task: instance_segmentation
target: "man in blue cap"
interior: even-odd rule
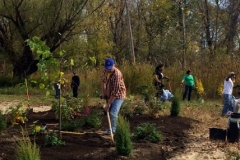
[[[104,70],[102,76],[102,95],[106,100],[106,106],[105,110],[110,113],[110,118],[112,130],[113,135],[114,134],[116,130],[118,114],[121,107],[123,101],[126,96],[126,88],[124,82],[123,76],[119,69],[115,67],[115,63],[113,59],[111,58],[107,58],[105,61]],[[108,129],[106,133],[109,134],[110,134],[110,129]]]

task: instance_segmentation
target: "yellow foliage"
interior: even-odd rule
[[[197,79],[196,77],[195,82],[196,80],[196,85],[197,95],[198,97],[202,97],[204,93],[204,90],[203,85],[201,79]]]
[[[217,93],[220,97],[221,96],[223,92],[223,83],[222,83],[218,86]]]
[[[35,127],[35,132],[37,133],[41,131],[41,127],[38,125],[36,126]]]

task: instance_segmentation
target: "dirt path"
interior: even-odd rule
[[[17,101],[18,100],[14,101],[0,101],[0,110],[5,114],[8,110],[10,107],[16,107],[19,103],[21,101]],[[43,105],[39,105],[41,106],[31,106],[29,107],[33,109],[33,112],[40,112],[47,111],[51,109],[51,106]]]

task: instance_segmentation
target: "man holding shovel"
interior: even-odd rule
[[[109,128],[108,128],[106,133],[110,135],[114,134],[116,130],[118,115],[118,113],[121,107],[123,101],[126,96],[126,89],[121,71],[117,68],[115,66],[114,60],[111,58],[107,58],[105,61],[104,69],[102,77],[102,92],[101,96],[106,99],[106,106],[105,110],[107,111],[108,117],[109,118],[110,116],[109,124]]]

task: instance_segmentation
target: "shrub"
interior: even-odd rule
[[[135,139],[142,139],[147,140],[151,142],[157,142],[162,140],[162,135],[156,130],[155,125],[156,124],[145,123],[141,123],[143,124],[139,124],[134,130],[134,134],[132,138]]]
[[[59,139],[58,138],[56,134],[57,133],[53,133],[51,134],[47,134],[45,137],[45,141],[44,145],[47,146],[58,146],[65,145],[65,142]]]
[[[15,153],[16,160],[38,160],[42,159],[40,157],[40,150],[38,146],[37,146],[35,142],[32,143],[27,133],[22,129],[22,131],[23,139],[22,139],[18,141],[16,146]]]
[[[162,106],[163,102],[156,98],[154,100],[150,100],[147,104],[148,108],[148,112],[150,116],[150,117],[154,118],[158,118],[160,114],[160,113],[162,110]]]
[[[86,125],[90,127],[96,128],[100,127],[102,123],[102,119],[101,119],[100,115],[99,115],[95,112],[91,112],[87,115],[86,119],[85,124]]]
[[[0,79],[0,87],[13,87],[18,84],[24,82],[24,79],[17,77],[2,76],[1,74]]]
[[[236,158],[236,160],[240,160],[240,155],[237,155]]]
[[[26,101],[22,101],[24,102],[20,102],[17,106],[12,106],[8,109],[7,113],[8,117],[8,122],[9,120],[12,124],[21,123],[25,123],[26,120],[27,122],[26,114],[27,108],[28,106],[26,105],[28,105]]]
[[[0,131],[6,129],[7,125],[7,122],[5,117],[0,110]]]
[[[76,128],[82,127],[85,123],[84,119],[82,118],[78,119],[76,119],[72,121],[62,121],[62,130],[65,131],[75,131],[78,129]]]
[[[197,97],[198,99],[203,97],[204,93],[204,89],[201,79],[195,78],[196,83],[195,81],[196,85]]]
[[[65,120],[69,121],[73,119],[73,114],[76,112],[78,112],[84,109],[83,108],[82,102],[83,103],[81,99],[73,98],[68,99],[62,98],[60,99],[61,105],[60,103],[61,107],[62,119]],[[52,110],[56,111],[55,112],[55,115],[56,119],[59,119],[59,104],[58,100],[54,100],[56,101],[52,101]]]
[[[133,104],[131,104],[131,100],[127,99],[125,99],[122,104],[121,107],[120,114],[124,116],[125,117],[132,117],[133,115]]]
[[[170,111],[171,116],[178,116],[180,112],[180,92],[176,92],[174,97],[173,97]]]
[[[147,107],[143,105],[138,105],[140,106],[135,107],[133,112],[135,113],[133,114],[139,114],[140,115],[144,114],[144,113],[147,109]]]
[[[117,153],[120,155],[127,156],[129,156],[131,154],[132,150],[132,145],[130,133],[130,125],[128,121],[122,116],[119,116],[118,119],[118,123],[115,134],[116,146]]]

